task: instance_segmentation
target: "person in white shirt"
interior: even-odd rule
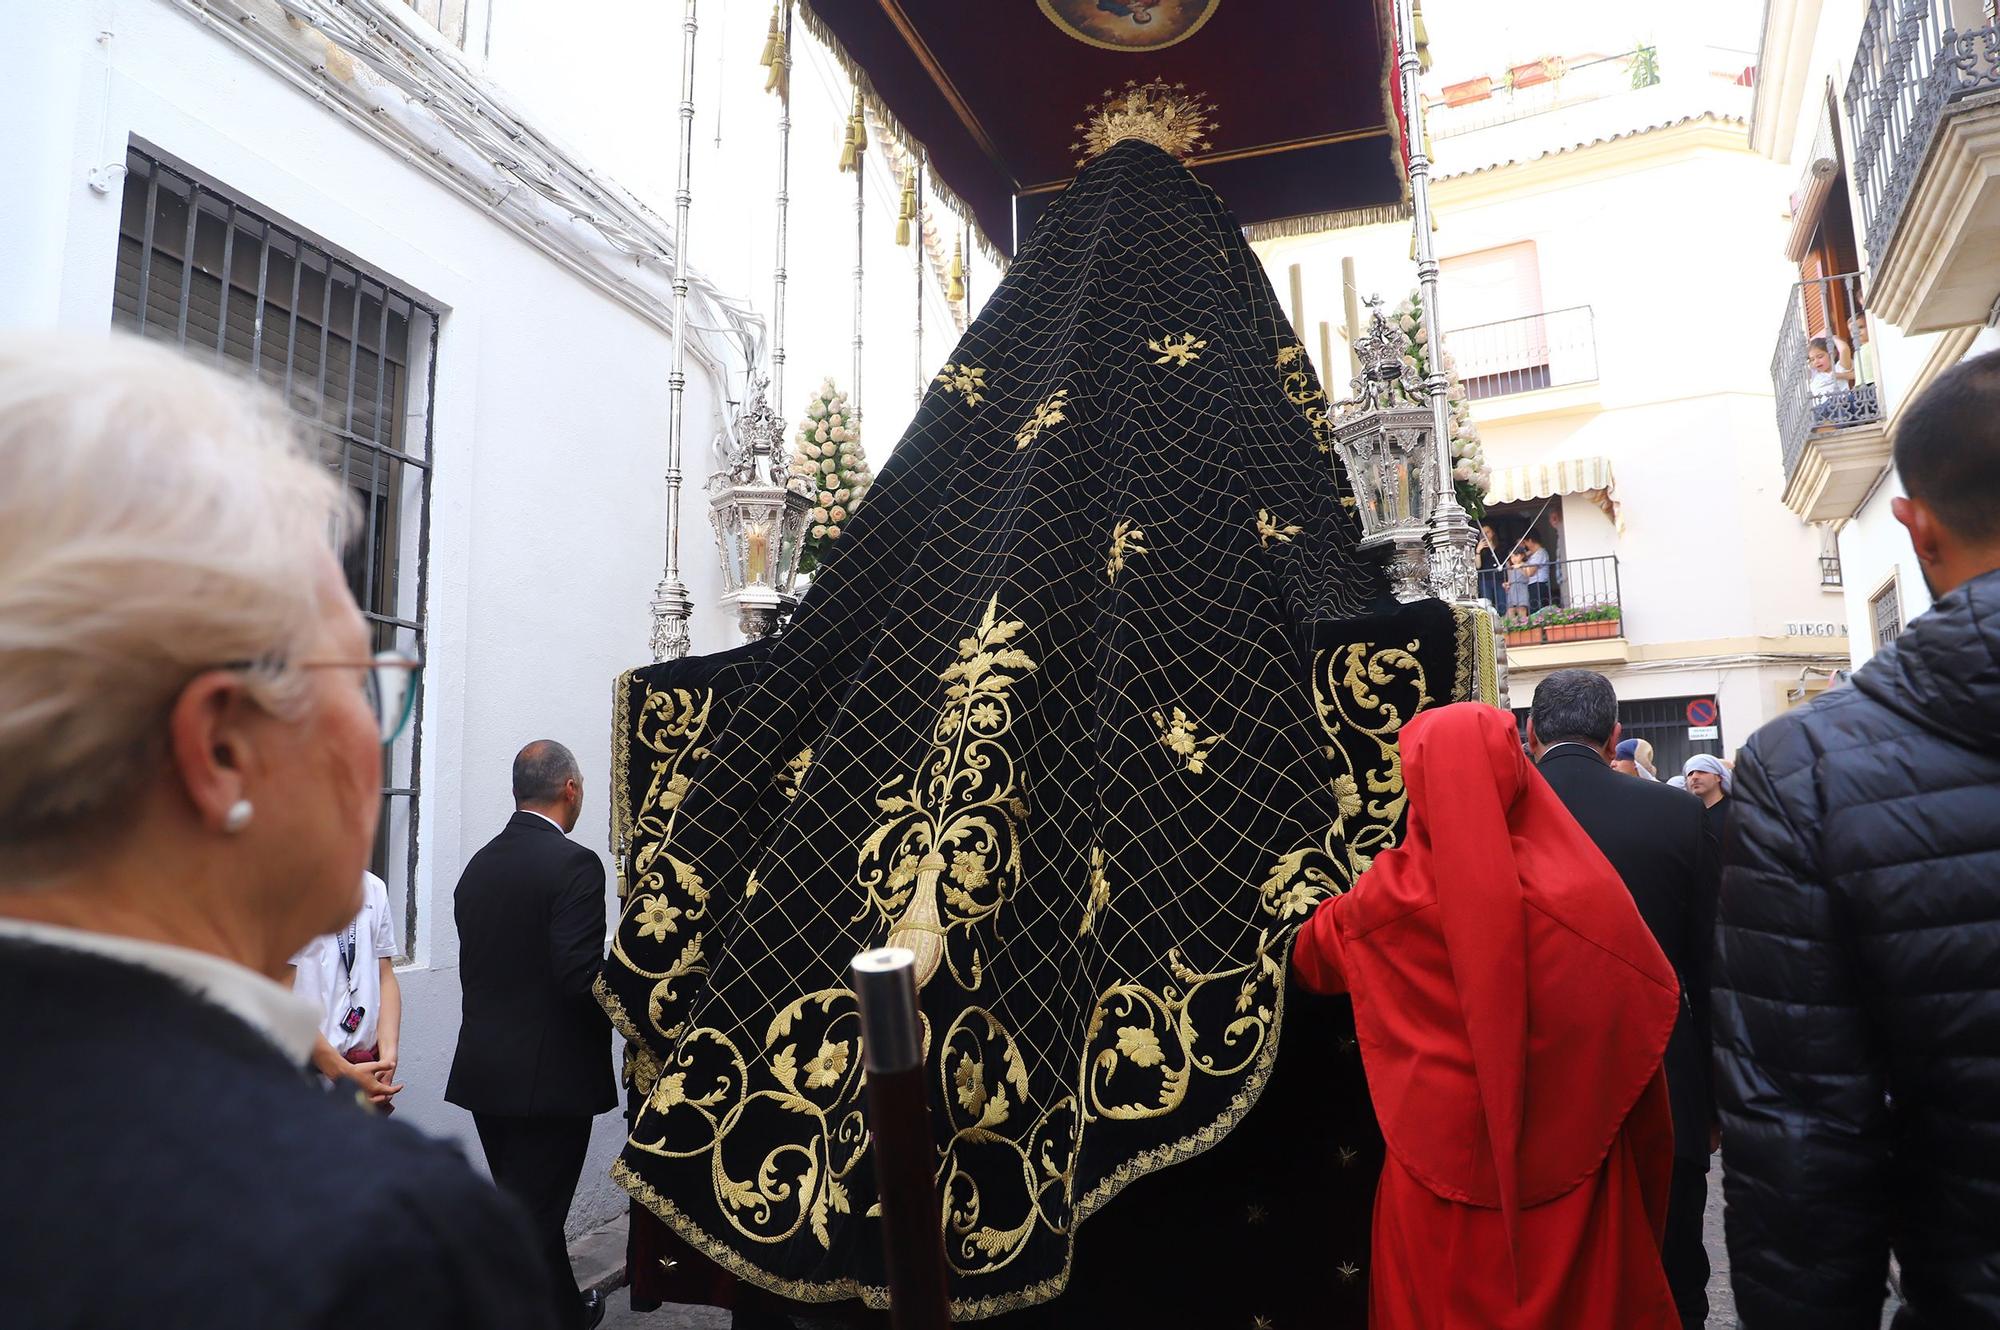
[[[319,1019],[319,1034],[312,1057],[313,1065],[332,1082],[346,1080],[386,1113],[393,1110],[388,1100],[403,1088],[394,1081],[400,1030],[400,991],[393,967],[397,950],[385,883],[373,873],[363,873],[363,908],[344,930],[314,938],[291,959],[293,990],[312,1006]]]

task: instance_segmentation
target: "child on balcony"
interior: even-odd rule
[[[1529,589],[1532,572],[1522,551],[1518,547],[1509,555],[1506,578],[1507,586],[1507,617],[1511,624],[1524,625],[1527,619],[1530,594]]]

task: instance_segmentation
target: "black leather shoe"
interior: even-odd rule
[[[606,1316],[607,1306],[604,1293],[594,1290],[584,1296],[584,1315],[583,1322],[584,1330],[596,1330]]]

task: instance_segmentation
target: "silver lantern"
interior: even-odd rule
[[[1380,297],[1369,299],[1370,328],[1353,346],[1362,371],[1353,382],[1354,398],[1339,405],[1333,428],[1333,446],[1345,467],[1363,526],[1362,549],[1388,548],[1387,566],[1393,592],[1400,601],[1411,602],[1431,596],[1425,541],[1438,490],[1437,455],[1433,440],[1434,414],[1412,365],[1405,357],[1409,339],[1383,315]]]
[[[735,440],[725,448],[726,469],[709,480],[711,514],[723,571],[724,604],[734,604],[742,631],[753,640],[769,634],[797,601],[793,589],[811,506],[811,496],[787,476],[780,460],[783,428],[766,396],[766,380],[757,379],[749,401],[736,417]]]

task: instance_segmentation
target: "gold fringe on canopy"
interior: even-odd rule
[[[1409,203],[1401,203],[1311,214],[1256,224],[1244,228],[1246,239],[1256,242],[1408,220],[1413,216]]]
[[[914,154],[927,152],[923,144],[890,113],[863,67],[851,57],[808,0],[799,0],[798,9],[808,31],[830,52],[856,90],[856,113],[850,124],[858,123],[864,102],[889,138]],[[930,186],[931,197],[970,223],[975,242],[1003,274],[1009,262],[980,226],[969,205],[933,173]],[[866,133],[863,125],[851,153],[844,143],[840,170],[857,169],[858,162],[852,155],[864,150]]]

